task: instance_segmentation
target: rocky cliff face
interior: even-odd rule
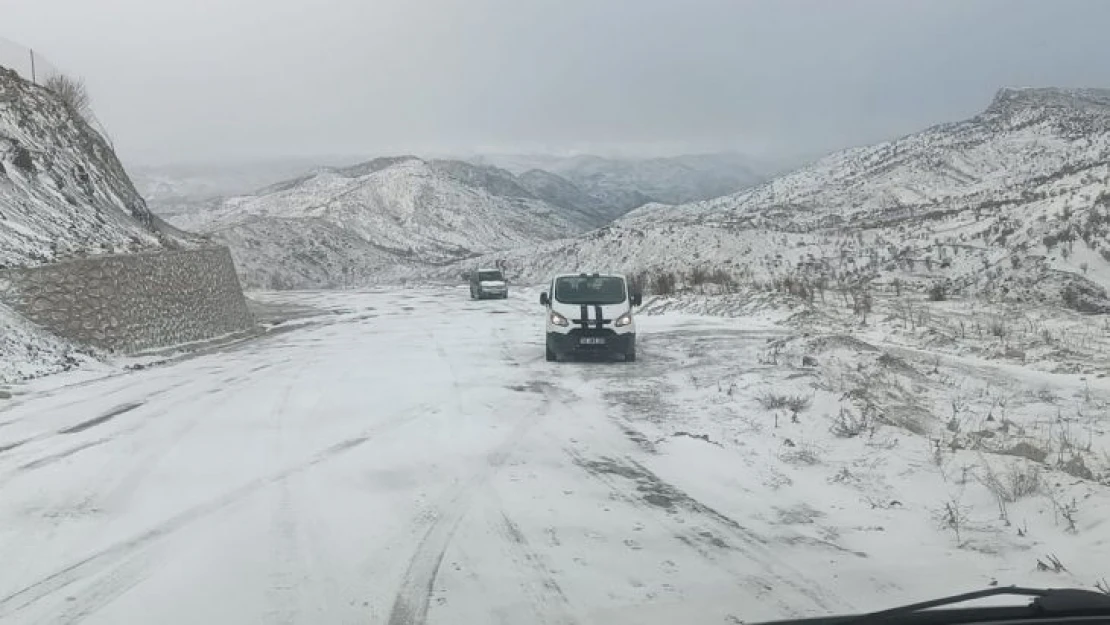
[[[64,259],[107,253],[121,253],[196,246],[196,238],[173,229],[151,213],[136,191],[110,145],[75,112],[46,89],[20,78],[15,72],[0,68],[0,268],[38,265]]]

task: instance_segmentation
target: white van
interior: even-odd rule
[[[556,361],[563,357],[584,355],[621,356],[629,363],[636,360],[636,326],[631,309],[641,304],[641,294],[631,292],[624,275],[595,274],[569,274],[556,276],[551,280],[548,291],[541,294],[540,302],[546,309],[546,361]]]
[[[468,277],[470,284],[470,299],[479,299],[493,298],[506,299],[508,295],[507,282],[501,270],[492,268],[484,268],[471,271]]]

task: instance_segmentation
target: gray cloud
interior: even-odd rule
[[[87,78],[97,111],[125,157],[133,162],[188,161],[296,155],[505,150],[664,152],[729,149],[768,154],[815,152],[882,139],[978,112],[1000,86],[1108,86],[1110,79],[1102,32],[1110,21],[1110,4],[1101,0],[425,0],[40,0],[0,0],[0,35],[36,48],[56,65]]]

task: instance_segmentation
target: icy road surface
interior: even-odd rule
[[[782,332],[773,326],[683,317],[641,318],[640,363],[545,363],[542,356],[542,312],[530,299],[470,302],[462,289],[415,290],[281,296],[331,311],[299,327],[230,349],[152,368],[79,383],[63,376],[38,382],[0,413],[0,621],[7,623],[381,623],[391,625],[513,623],[722,623],[877,608],[922,595],[914,553],[942,556],[953,552],[928,518],[892,523],[890,533],[874,527],[899,511],[856,512],[835,531],[813,520],[842,508],[847,486],[829,481],[830,469],[799,469],[797,488],[771,499],[792,478],[745,460],[757,453],[675,433],[705,417],[667,409],[680,345],[689,367],[716,356],[740,367],[754,368],[759,346]],[[992,575],[969,565],[954,573],[943,557],[934,557],[926,589],[964,590],[961,579],[981,586]],[[664,428],[668,440],[644,433]]]

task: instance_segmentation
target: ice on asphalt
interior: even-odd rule
[[[771,317],[713,318],[673,311],[641,318],[638,363],[545,363],[541,313],[527,290],[506,301],[470,302],[462,289],[428,287],[336,293],[286,293],[261,296],[328,311],[296,327],[218,352],[131,372],[62,374],[28,384],[0,414],[0,621],[14,623],[495,623],[732,622],[869,610],[995,584],[1094,585],[1105,574],[1094,554],[1107,551],[1108,488],[1045,468],[1046,493],[1011,502],[1005,522],[981,481],[982,453],[955,449],[939,464],[930,437],[887,425],[848,439],[828,433],[842,395],[823,381],[849,375],[862,362],[831,354],[820,372],[768,363],[768,343],[798,338],[794,329]],[[812,404],[800,414],[765,409],[756,400],[770,390],[807,394]],[[1048,387],[1075,389],[1076,379],[1022,370]],[[1106,449],[1104,420],[1091,433],[1094,447]],[[1084,383],[1102,398],[1110,388],[1099,378]],[[946,505],[957,512],[960,536],[944,518]],[[1056,557],[1067,570],[1037,570]]]

